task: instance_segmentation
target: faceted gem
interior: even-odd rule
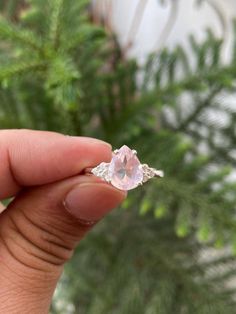
[[[109,166],[108,173],[111,184],[119,189],[124,190],[129,190],[134,188],[138,186],[142,182],[143,178],[143,171],[140,162],[137,157],[135,152],[125,145],[118,150],[114,153]]]

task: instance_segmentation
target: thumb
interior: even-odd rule
[[[41,186],[23,189],[0,217],[0,290],[1,296],[0,313],[41,313],[47,313],[56,284],[62,272],[64,263],[72,256],[75,246],[90,229],[95,222],[99,220],[110,210],[118,205],[125,198],[126,194],[90,175],[80,175],[62,181]]]

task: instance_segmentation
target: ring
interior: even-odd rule
[[[150,167],[146,164],[141,164],[137,156],[137,152],[124,145],[119,149],[115,150],[110,163],[103,162],[94,168],[89,171],[94,175],[113,185],[115,187],[122,190],[129,190],[133,189],[142,184],[146,182],[150,179],[154,177],[158,177],[163,178],[164,174],[162,170],[158,170]]]

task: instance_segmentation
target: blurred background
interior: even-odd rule
[[[51,314],[221,314],[236,313],[236,177],[235,173],[236,155],[236,59],[236,4],[234,0],[64,0],[0,0],[0,128],[27,128],[57,131],[67,134],[93,136],[110,142],[115,149],[125,144],[137,150],[141,161],[165,171],[165,179],[154,180],[135,190],[130,191],[129,196],[122,206],[111,213],[82,241],[70,263],[66,265],[65,271],[57,288],[51,308]]]

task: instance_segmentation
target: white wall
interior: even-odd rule
[[[143,0],[143,3],[147,2],[146,7],[140,28],[134,41],[134,48],[130,50],[130,54],[142,58],[148,53],[154,49],[155,44],[159,39],[167,21],[169,13],[170,13],[171,1],[180,3],[176,21],[169,36],[166,40],[165,44],[169,47],[173,47],[178,43],[188,47],[188,34],[195,34],[200,39],[204,38],[206,28],[211,27],[218,36],[222,38],[223,34],[221,22],[217,15],[211,7],[208,2],[215,3],[222,13],[224,17],[226,30],[226,47],[225,56],[227,56],[229,46],[232,41],[231,19],[236,15],[236,0],[214,0],[202,1],[202,5],[197,5],[197,0],[166,0],[164,6],[160,4],[160,0]],[[127,41],[127,37],[131,24],[132,19],[134,15],[135,9],[139,0],[112,0],[113,12],[113,25],[119,35],[120,39],[124,45]]]

